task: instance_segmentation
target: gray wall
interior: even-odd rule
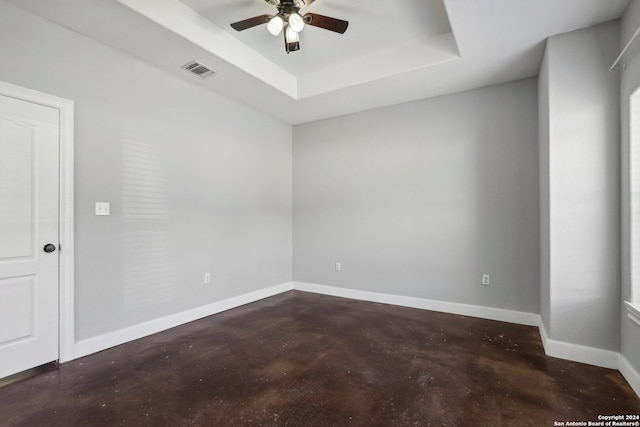
[[[541,241],[549,241],[549,249],[542,247],[542,267],[549,263],[549,300],[546,299],[546,277],[542,277],[543,304],[551,304],[540,311],[549,311],[549,337],[555,340],[614,351],[619,349],[620,264],[619,247],[619,76],[607,70],[619,51],[619,25],[617,21],[553,37],[547,41],[546,60],[543,64],[542,92],[548,93],[539,100],[548,104],[548,117],[541,117],[541,130],[548,127],[548,140],[541,138],[541,155],[548,148],[547,158],[541,159],[541,173],[545,173],[548,164],[549,188],[541,205],[543,211],[548,205],[548,225],[543,226]]]
[[[537,91],[535,78],[302,125],[294,126],[294,280],[353,289],[471,304],[537,313],[539,309],[539,245]],[[492,285],[487,287],[481,285],[481,273],[491,273]],[[334,262],[342,262],[342,271],[335,272]]]
[[[553,339],[613,350],[618,349],[618,322],[622,319],[621,353],[640,370],[640,330],[619,311],[618,170],[616,74],[605,71],[619,49],[616,23],[551,38],[540,73],[540,89],[532,79],[316,122],[292,127],[0,1],[0,79],[76,101],[76,338],[83,339],[283,282],[294,280],[363,290],[540,313]],[[629,56],[622,80],[622,195],[627,188],[628,96],[640,83],[640,55]],[[640,24],[640,2],[632,1],[622,23],[622,45]],[[622,240],[622,298],[629,298],[628,241]],[[93,202],[112,202],[112,217],[93,216]],[[493,276],[489,288],[479,285],[482,272]],[[201,284],[205,271],[213,274],[213,285]],[[623,237],[628,229],[628,217],[623,209]],[[334,271],[334,262],[342,262],[342,272]]]
[[[625,66],[622,72],[621,89],[622,155],[621,157],[622,210],[622,299],[629,302],[631,296],[630,265],[630,255],[629,199],[629,101],[630,95],[640,87],[640,40],[636,40],[632,48],[624,59]],[[621,353],[632,365],[640,373],[640,327],[631,321],[626,315],[627,311],[622,309],[621,326]],[[633,34],[640,26],[640,0],[631,1],[621,21],[621,32],[620,49],[628,42]]]
[[[539,72],[538,81],[538,106],[539,128],[539,187],[540,194],[539,199],[540,207],[540,314],[542,323],[548,333],[551,329],[550,311],[551,303],[550,272],[551,265],[550,230],[550,180],[549,159],[550,127],[549,58],[548,51],[545,50]]]
[[[0,2],[0,79],[76,101],[76,339],[82,339],[291,280],[291,127],[70,31]],[[93,202],[112,202],[111,217],[94,217]],[[204,272],[212,272],[213,284],[203,285]]]

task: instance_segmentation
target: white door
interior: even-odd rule
[[[58,244],[59,138],[59,110],[29,102],[0,95],[0,378],[50,362],[58,359],[58,304],[59,286],[58,282],[59,256]],[[47,250],[56,249],[46,253],[45,246],[49,244]]]

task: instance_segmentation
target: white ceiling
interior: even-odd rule
[[[210,89],[267,113],[288,123],[294,124],[536,76],[545,39],[550,36],[619,18],[630,0],[317,0],[304,10],[349,21],[349,28],[344,35],[308,26],[301,32],[301,50],[286,55],[282,38],[271,36],[263,25],[239,33],[229,27],[230,23],[266,13],[272,15],[276,9],[262,0],[33,0],[7,0],[18,6],[163,68],[206,89]],[[218,72],[214,77],[203,80],[179,68],[195,58]]]

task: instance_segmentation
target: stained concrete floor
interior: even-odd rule
[[[554,426],[555,422],[596,421],[599,415],[640,414],[640,400],[618,372],[544,356],[538,328],[300,292],[292,291],[73,361],[34,377],[0,388],[0,425],[7,426],[451,426]]]

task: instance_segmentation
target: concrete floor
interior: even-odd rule
[[[597,421],[599,415],[640,414],[640,400],[618,372],[544,356],[538,328],[300,292],[292,291],[64,364],[34,377],[0,388],[0,426],[244,426],[554,426],[554,422]]]

